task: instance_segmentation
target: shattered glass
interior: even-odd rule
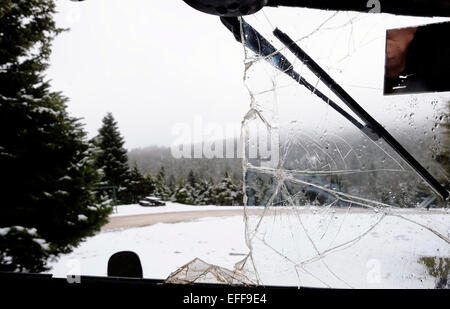
[[[236,271],[232,271],[219,266],[210,264],[198,258],[196,258],[171,274],[165,281],[165,283],[172,284],[180,284],[203,283],[210,283],[234,285],[250,285],[254,283],[243,275]]]
[[[450,255],[450,214],[447,207],[448,203],[437,197],[394,151],[383,140],[373,141],[310,91],[273,66],[271,55],[262,57],[254,53],[251,45],[244,49],[244,83],[250,97],[250,109],[243,118],[241,138],[243,154],[246,236],[249,255],[236,267],[258,284],[354,288],[369,288],[384,287],[407,288],[434,287],[448,276],[448,270],[431,276],[424,259],[448,259]],[[357,118],[305,65],[289,52],[272,33],[276,27],[286,33],[348,92],[442,183],[448,185],[448,173],[434,159],[442,149],[443,136],[438,129],[447,111],[450,94],[438,93],[389,97],[383,95],[385,33],[386,29],[435,22],[443,19],[416,18],[387,15],[295,9],[266,9],[260,13],[244,18],[252,26],[287,58],[297,72],[318,90]],[[254,206],[265,206],[261,215],[255,215],[248,212]],[[243,42],[251,34],[246,26],[241,26]]]
[[[249,93],[250,107],[242,119],[241,137],[245,214],[245,239],[250,253],[230,272],[196,259],[170,276],[168,282],[198,282],[198,278],[205,278],[206,282],[236,284],[240,282],[270,285],[345,288],[423,288],[448,287],[450,247],[450,214],[447,201],[438,198],[416,173],[382,139],[374,141],[313,93],[319,90],[348,113],[357,118],[326,86],[272,34],[276,26],[291,37],[370,114],[377,120],[442,184],[448,188],[449,174],[436,159],[445,147],[442,123],[448,121],[449,93],[438,93],[392,96],[383,96],[383,85],[386,29],[426,24],[449,19],[407,17],[388,15],[286,8],[268,9],[244,18],[252,26],[286,57],[297,72],[315,88],[307,89],[273,66],[273,53],[265,57],[253,53],[254,46],[244,46],[244,84]],[[251,34],[246,26],[240,24],[242,41]]]

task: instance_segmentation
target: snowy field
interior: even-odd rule
[[[263,220],[253,241],[253,254],[261,283],[269,285],[339,287],[344,288],[434,288],[437,279],[429,274],[425,265],[419,259],[423,257],[450,257],[450,214],[443,212],[417,213],[410,211],[402,213],[403,218],[391,215],[386,216],[372,211],[358,211],[351,213],[319,213],[311,211],[301,214],[301,229],[293,214],[279,213],[270,215]],[[69,270],[73,269],[73,260],[77,261],[82,275],[106,276],[108,258],[117,251],[128,250],[134,251],[140,256],[145,278],[164,279],[177,269],[197,257],[208,263],[231,269],[249,253],[245,240],[245,224],[241,216],[204,218],[175,224],[159,224],[143,227],[104,232],[86,240],[72,253],[64,256],[51,264],[51,272],[57,277],[65,277]],[[170,204],[166,207],[146,208],[138,206],[120,206],[117,216],[143,214],[168,211],[205,210],[205,206],[189,206]],[[321,259],[314,259],[316,251],[325,252]],[[248,224],[259,221],[259,217],[251,216]],[[422,226],[431,226],[441,237]],[[221,209],[225,207],[207,206],[208,210]],[[354,240],[355,235],[365,234],[362,238]],[[338,245],[347,242],[347,245],[331,250]],[[293,265],[292,260],[303,264]]]

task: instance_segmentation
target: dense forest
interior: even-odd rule
[[[326,172],[320,176],[296,177],[300,180],[327,187],[338,191],[368,198],[377,201],[402,207],[416,207],[433,193],[422,181],[390,148],[381,142],[375,144],[360,134],[340,132],[339,136],[331,134],[325,139],[315,136],[312,132],[308,133],[303,132],[301,136],[290,136],[290,147],[283,168],[288,171],[299,169]],[[153,146],[129,151],[128,156],[130,167],[134,167],[143,174],[156,176],[163,167],[166,182],[172,190],[171,199],[175,201],[175,184],[188,183],[187,179],[194,174],[197,180],[205,182],[205,186],[219,182],[226,173],[239,190],[242,186],[242,160],[237,158],[233,159],[176,159],[171,155],[169,147],[159,147]],[[430,132],[426,132],[419,126],[408,127],[393,133],[404,146],[442,183],[448,186],[449,173],[448,164],[448,115],[444,114],[437,116]],[[263,205],[268,201],[277,180],[261,173],[250,172],[246,174],[248,205]],[[295,196],[294,202],[300,204],[330,204],[335,198],[309,187],[289,184],[288,189],[290,195]],[[352,173],[332,174],[336,170],[361,171],[361,173]],[[441,207],[445,205],[444,201],[436,200],[431,207]],[[312,164],[314,160],[322,163],[322,167]],[[196,190],[191,191],[188,186],[187,191],[197,196]],[[255,166],[259,165],[258,160],[250,160]],[[341,157],[343,152],[348,152],[344,161]],[[287,138],[281,138],[282,143],[287,144]],[[187,199],[190,203],[196,199]],[[241,191],[237,196],[244,196]]]
[[[242,179],[242,160],[237,158],[209,159],[204,158],[196,159],[185,158],[177,159],[172,156],[170,147],[149,146],[148,147],[132,149],[128,154],[129,162],[131,166],[137,165],[138,169],[144,174],[150,173],[152,175],[156,175],[160,168],[163,166],[168,177],[174,176],[177,179],[182,178],[186,179],[191,170],[196,172],[199,177],[207,180],[211,179],[216,182],[220,180],[227,171],[233,180],[238,181]]]

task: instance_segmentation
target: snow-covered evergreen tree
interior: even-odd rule
[[[223,179],[213,187],[212,192],[212,200],[215,205],[242,205],[242,200],[243,196],[242,194],[242,190],[239,186],[235,184],[227,172],[226,172]]]
[[[212,197],[212,192],[214,185],[214,184],[211,178],[210,181],[202,180],[199,181],[195,195],[194,201],[195,205],[213,205],[214,203]]]
[[[99,147],[100,151],[96,159],[97,166],[103,170],[103,180],[102,185],[107,186],[116,186],[118,193],[118,200],[122,203],[127,203],[131,202],[127,193],[130,177],[128,162],[127,151],[124,147],[124,140],[119,131],[118,125],[113,116],[112,113],[108,113],[102,120],[102,126],[99,131],[99,133],[94,139],[95,144]]]
[[[270,197],[268,194],[270,186],[269,185],[267,181],[266,183],[263,179],[259,178],[257,180],[258,188],[257,186],[257,191],[255,194],[255,205],[261,206],[265,206],[268,201]],[[303,205],[305,204],[301,204],[299,205]],[[294,195],[296,194],[291,194]]]
[[[155,187],[154,194],[155,196],[160,198],[163,200],[169,200],[172,194],[172,193],[166,183],[166,179],[165,168],[162,166],[159,170],[155,180]]]
[[[28,1],[0,1],[0,179],[1,206],[0,214],[0,271],[20,271],[39,272],[45,270],[48,258],[64,253],[68,253],[85,238],[94,234],[106,221],[111,208],[97,199],[93,188],[100,178],[92,156],[93,149],[86,138],[86,134],[78,120],[68,115],[65,104],[67,100],[59,93],[52,92],[48,83],[45,79],[44,72],[48,65],[51,43],[55,35],[60,32],[53,20],[55,9],[54,2],[50,0],[30,0]]]
[[[213,205],[216,201],[212,198],[213,194],[214,184],[212,180],[208,181],[201,179],[199,175],[192,170],[190,170],[187,177],[186,181],[180,178],[174,197],[174,201],[184,204],[197,205]]]
[[[137,203],[146,196],[150,194],[154,191],[154,185],[150,177],[144,177],[138,169],[136,164],[130,172],[130,176],[127,189],[123,194],[127,194],[126,199],[133,203]]]
[[[194,199],[192,195],[193,191],[191,185],[187,184],[182,180],[180,180],[177,186],[176,191],[174,196],[177,203],[185,204],[189,204],[190,205],[194,204]]]
[[[171,174],[168,179],[167,184],[167,186],[169,190],[171,193],[171,195],[169,199],[171,201],[175,201],[175,195],[177,188],[177,183],[175,178],[173,174]]]
[[[192,170],[190,170],[188,174],[187,181],[189,185],[193,188],[195,188],[197,185],[199,181],[198,177],[194,171]]]

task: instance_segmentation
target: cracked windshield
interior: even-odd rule
[[[332,4],[276,6],[277,1],[241,1],[259,3],[261,7],[235,4],[213,8],[200,1],[89,0],[85,1],[52,0],[16,1],[0,1],[0,157],[2,204],[0,220],[0,272],[48,274],[82,284],[85,276],[157,279],[163,284],[211,284],[330,288],[450,288],[450,213],[449,209],[450,169],[450,123],[449,44],[450,14],[437,15],[435,11],[395,10],[379,1],[365,1],[360,10]],[[436,1],[435,7],[448,6],[448,1]]]

